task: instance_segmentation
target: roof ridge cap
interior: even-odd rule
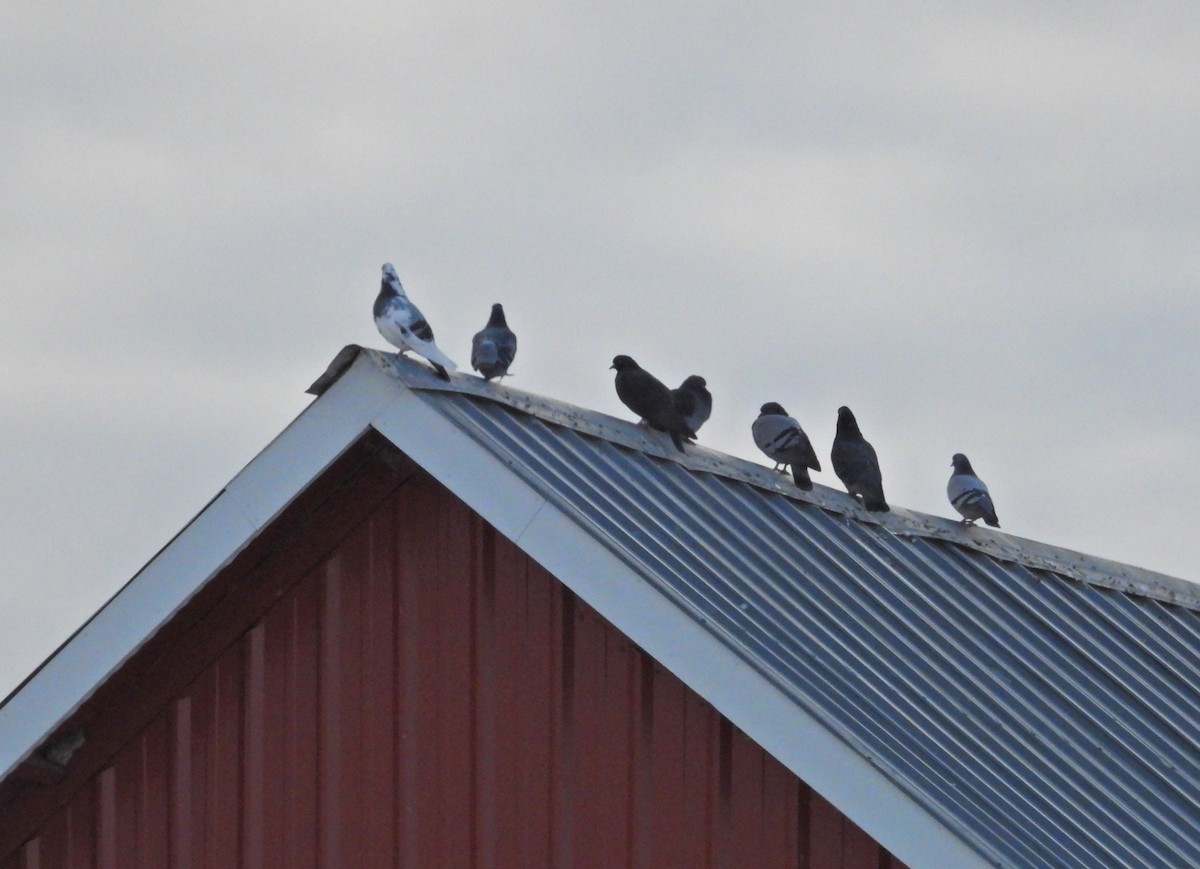
[[[817,482],[809,493],[797,489],[782,475],[763,465],[698,444],[689,445],[687,453],[677,452],[666,437],[644,426],[597,411],[466,374],[451,374],[449,381],[439,378],[429,366],[395,353],[350,345],[341,350],[308,392],[320,395],[346,372],[361,353],[381,370],[436,406],[435,393],[455,393],[496,403],[553,424],[682,466],[691,471],[704,472],[835,513],[855,521],[876,525],[900,538],[921,538],[962,546],[1006,562],[1017,563],[1032,570],[1045,571],[1090,584],[1200,611],[1200,583],[979,526],[966,526],[958,520],[893,506],[890,513],[868,513],[850,495]]]

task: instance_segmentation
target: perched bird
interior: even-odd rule
[[[853,413],[848,407],[843,406],[838,409],[837,427],[831,454],[833,469],[852,496],[861,497],[866,510],[873,512],[886,512],[890,510],[884,495],[880,468],[874,448],[863,437]]]
[[[776,467],[790,465],[795,485],[802,490],[809,491],[814,487],[807,469],[821,471],[821,466],[809,439],[795,418],[789,416],[783,407],[775,402],[768,402],[760,407],[760,414],[752,424],[752,433],[755,443],[766,455],[777,463]]]
[[[380,292],[374,303],[374,319],[380,333],[388,342],[397,347],[402,355],[411,350],[426,358],[434,367],[441,378],[449,380],[447,369],[455,370],[457,366],[435,345],[433,331],[419,310],[407,297],[393,265],[386,262],[382,267],[382,279]]]
[[[625,355],[619,355],[614,358],[611,368],[616,370],[615,385],[618,397],[627,407],[644,420],[652,428],[668,433],[678,451],[684,452],[684,438],[695,438],[695,433],[687,424],[675,405],[671,390],[655,377],[641,368],[633,359]]]
[[[972,525],[975,520],[983,519],[988,526],[999,527],[999,522],[987,486],[975,474],[969,460],[964,454],[956,453],[952,458],[953,473],[947,484],[947,495],[952,505],[963,516],[964,524]]]
[[[711,415],[712,405],[712,397],[706,386],[705,378],[697,375],[693,375],[686,378],[678,388],[671,390],[676,408],[684,419],[689,429],[696,433],[703,423],[707,421]]]
[[[472,368],[482,374],[485,380],[506,376],[515,356],[517,345],[516,335],[507,325],[503,308],[500,303],[494,303],[487,325],[473,337],[471,359]]]

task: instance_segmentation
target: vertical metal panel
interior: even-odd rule
[[[94,800],[91,789],[85,789],[60,813],[67,816],[65,846],[62,850],[65,856],[64,864],[71,869],[91,869],[95,864],[95,847],[96,843],[94,821],[95,817]]]
[[[169,801],[163,797],[170,793],[171,781],[169,727],[168,716],[160,716],[146,728],[138,747],[141,778],[137,788],[139,803],[134,833],[139,841],[137,866],[143,869],[159,869],[168,865],[170,813]]]
[[[390,505],[371,517],[361,534],[365,558],[361,599],[363,655],[362,664],[362,732],[365,745],[359,786],[370,798],[363,800],[362,815],[364,842],[363,867],[393,867],[396,862],[396,750],[395,746],[396,646],[395,592],[396,556],[393,512]]]
[[[238,638],[142,732],[134,734],[109,764],[1,868],[74,866],[213,866],[660,866],[851,867],[888,865],[888,855],[710,707],[438,485],[419,477],[400,489]]]

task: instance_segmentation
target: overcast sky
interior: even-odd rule
[[[748,434],[759,404],[778,400],[806,426],[827,466],[816,482],[839,486],[826,463],[838,405],[849,404],[879,454],[891,503],[944,516],[951,453],[965,451],[993,491],[1004,531],[1200,581],[1200,537],[1195,527],[1200,249],[1200,13],[1193,4],[999,3],[994,4],[602,3],[239,3],[8,4],[0,14],[0,222],[3,518],[0,522],[0,696],[5,694],[122,585],[309,402],[303,391],[345,343],[384,347],[369,315],[382,263],[391,260],[446,351],[467,371],[470,338],[501,300],[521,341],[511,385],[628,418],[612,389],[611,357],[625,352],[672,385],[693,372],[706,376],[716,403],[700,442],[763,463]]]

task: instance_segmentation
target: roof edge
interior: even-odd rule
[[[305,408],[218,493],[186,526],[0,704],[0,783],[6,780],[76,712],[96,690],[274,520],[281,512],[369,429],[370,419],[397,396],[392,383],[373,380],[357,387],[336,391]],[[358,355],[350,355],[347,368]]]
[[[861,521],[881,526],[901,537],[930,539],[961,546],[1034,570],[1051,572],[1075,580],[1200,611],[1200,583],[979,526],[967,526],[956,520],[894,506],[888,514],[868,513],[848,494],[816,482],[811,492],[800,491],[784,476],[760,464],[694,443],[682,454],[675,450],[667,437],[639,425],[606,414],[464,374],[451,374],[449,381],[438,378],[430,367],[396,354],[348,344],[334,358],[327,369],[307,391],[318,396],[335,383],[361,355],[413,391],[453,392],[495,402],[551,423],[683,465],[690,470],[711,473]]]

